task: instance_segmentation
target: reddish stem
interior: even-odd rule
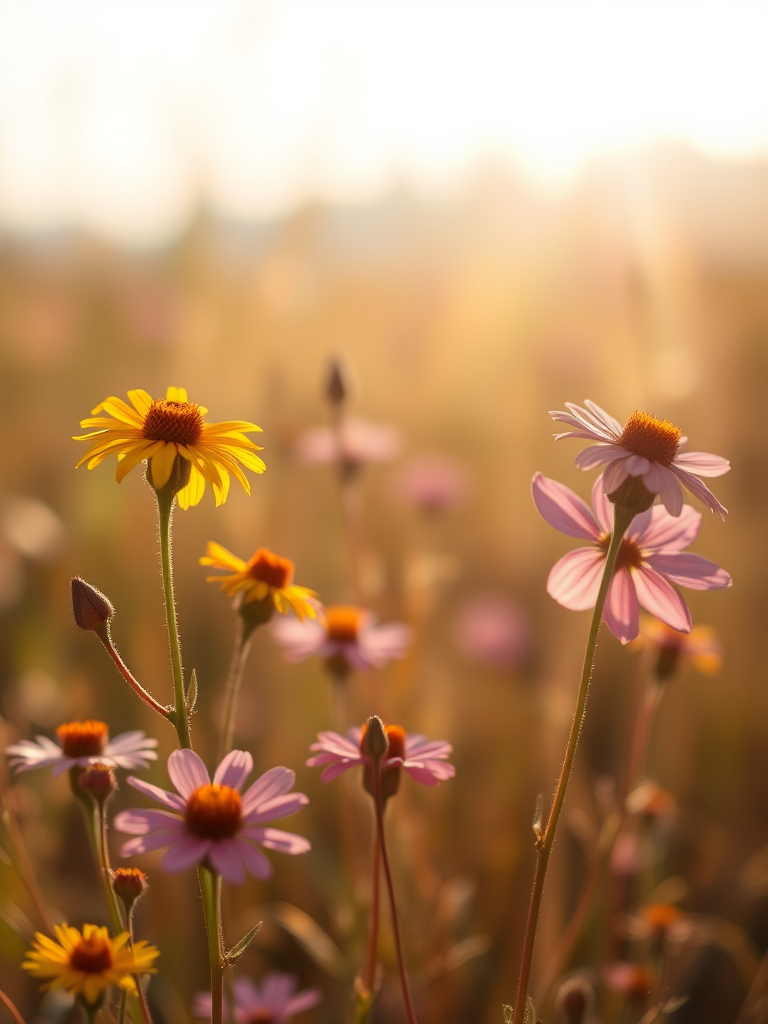
[[[364,983],[367,993],[372,993],[375,980],[376,961],[378,941],[380,910],[380,859],[379,844],[377,840],[374,844],[371,912],[369,934],[369,949],[364,978]]]
[[[154,711],[167,720],[168,716],[168,709],[159,703],[134,677],[122,659],[111,639],[106,625],[101,629],[96,631],[97,635],[121,674],[138,696]]]

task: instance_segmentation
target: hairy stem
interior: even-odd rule
[[[237,704],[245,666],[250,649],[250,636],[247,632],[242,617],[237,615],[237,632],[225,692],[225,710],[218,756],[219,763],[233,746]]]
[[[110,636],[108,625],[105,623],[96,633],[118,670],[134,691],[148,706],[163,718],[168,719],[168,709],[158,702],[135,678],[130,671],[117,650]]]
[[[198,874],[205,913],[210,965],[212,1009],[211,1024],[223,1024],[224,958],[221,925],[221,877],[203,867],[198,867]]]
[[[163,491],[158,491],[157,498],[161,552],[161,563],[166,619],[170,647],[174,692],[174,723],[181,747],[191,749],[191,742],[184,687],[181,653],[173,586],[173,578],[171,554],[171,529],[172,513],[175,496]]]

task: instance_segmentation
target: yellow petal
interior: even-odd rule
[[[143,418],[132,408],[119,398],[111,396],[98,406],[92,410],[92,415],[96,415],[99,411],[105,411],[115,418],[132,426],[136,426],[140,428],[143,424]]]
[[[209,565],[225,569],[230,569],[236,572],[242,572],[246,567],[246,563],[221,545],[215,542],[208,541],[205,556],[201,557],[199,561],[200,565]]]
[[[147,392],[141,389],[135,389],[127,392],[129,399],[140,416],[144,418],[152,405],[153,399]]]
[[[161,488],[167,484],[172,473],[177,453],[175,444],[162,442],[163,446],[151,459],[151,466],[152,480],[155,488]]]
[[[148,441],[144,444],[131,452],[124,454],[118,463],[116,474],[116,479],[119,484],[129,472],[137,465],[153,455],[152,451],[156,446],[153,442]]]
[[[171,402],[185,403],[188,401],[186,388],[168,387],[166,395],[166,401]]]
[[[199,503],[204,493],[205,487],[205,478],[194,465],[191,470],[189,483],[178,493],[177,500],[180,507],[185,510]]]

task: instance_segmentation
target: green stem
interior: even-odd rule
[[[172,512],[176,496],[162,490],[156,492],[158,509],[161,550],[161,563],[166,619],[170,648],[174,690],[174,723],[181,747],[191,749],[191,742],[184,687],[182,661],[173,587],[173,581],[171,547],[171,532]]]
[[[549,860],[570,777],[584,717],[594,661],[596,643],[608,590],[623,537],[635,514],[632,510],[616,505],[614,514],[615,521],[588,637],[572,723],[564,758],[549,816],[545,828],[537,833],[537,861],[524,943],[522,962],[513,1016],[514,1024],[523,1024],[540,909]]]
[[[223,1024],[223,1001],[224,959],[221,926],[221,877],[203,867],[198,867],[198,873],[204,908],[209,951],[211,986],[212,1008],[211,1024]]]
[[[121,934],[125,929],[119,907],[118,901],[113,888],[109,868],[109,859],[106,838],[106,825],[103,807],[94,804],[93,811],[89,816],[89,830],[103,885],[107,902],[114,936]]]
[[[219,764],[232,749],[234,738],[235,720],[239,695],[245,666],[250,648],[250,636],[242,619],[238,614],[237,632],[225,693],[225,711],[218,757]]]

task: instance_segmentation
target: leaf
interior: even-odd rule
[[[265,914],[292,935],[318,964],[331,975],[344,980],[348,978],[350,972],[344,955],[327,933],[307,914],[290,904],[281,901],[266,908]]]
[[[536,1012],[531,997],[527,995],[523,1024],[537,1024]],[[503,1005],[504,1024],[514,1024],[514,1008],[510,1005]]]
[[[190,682],[185,695],[185,703],[187,711],[187,715],[191,716],[194,711],[198,694],[198,685],[197,681],[196,670],[192,668]]]
[[[225,960],[229,966],[233,966],[245,952],[255,936],[261,930],[262,922],[260,922],[253,928],[229,950],[225,954]]]

